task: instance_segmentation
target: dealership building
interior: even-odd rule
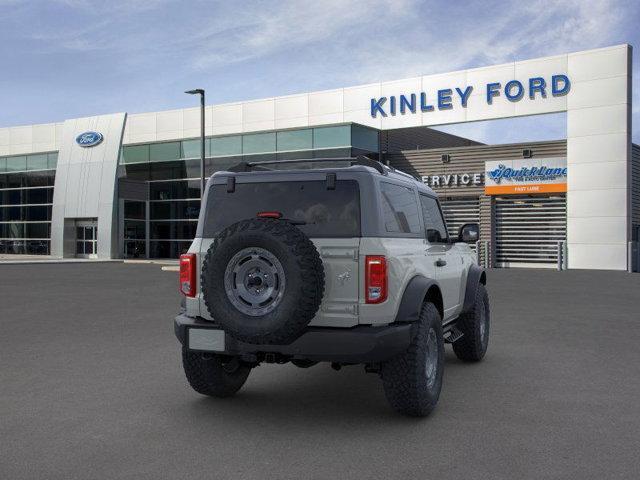
[[[640,228],[640,148],[631,141],[632,83],[631,46],[617,46],[447,73],[287,96],[205,107],[206,176],[244,161],[314,159],[325,165],[322,159],[365,155],[411,174],[428,184],[439,194],[452,237],[462,223],[477,222],[481,227],[481,238],[476,247],[481,262],[496,267],[585,268],[637,271]],[[60,123],[0,128],[0,254],[40,254],[58,257],[123,258],[174,258],[187,249],[195,234],[200,205],[200,108],[135,114],[119,113],[64,120]],[[488,145],[428,128],[432,126],[553,113],[566,112],[567,138],[553,141]]]

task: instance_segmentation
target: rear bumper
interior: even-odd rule
[[[224,350],[214,350],[215,353],[231,355],[261,355],[273,353],[285,358],[348,363],[373,363],[383,361],[403,352],[408,348],[412,335],[412,325],[407,323],[400,323],[382,327],[360,326],[349,328],[335,328],[311,327],[290,345],[258,345],[241,342],[226,334],[224,336]],[[188,348],[189,329],[206,329],[221,330],[220,326],[212,322],[182,314],[176,317],[174,323],[175,334],[182,345]]]

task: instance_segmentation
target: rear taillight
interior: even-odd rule
[[[277,211],[262,211],[264,212],[259,212],[257,213],[257,217],[262,218],[272,218],[279,219],[282,217],[282,213]]]
[[[387,298],[387,267],[386,258],[383,256],[366,256],[365,261],[365,289],[366,303],[373,304],[384,302]]]
[[[184,295],[190,297],[195,297],[196,289],[196,254],[184,254],[180,256],[180,270],[179,274],[180,292]]]

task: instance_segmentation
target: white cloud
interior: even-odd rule
[[[193,0],[182,2],[175,0],[113,0],[109,2],[85,0],[57,0],[43,3],[31,2],[9,7],[6,0],[1,0],[2,14],[13,22],[14,30],[10,31],[12,48],[20,49],[23,43],[30,45],[24,56],[56,54],[59,59],[95,50],[110,73],[128,80],[128,87],[145,91],[135,97],[147,102],[162,98],[162,89],[174,89],[177,83],[214,83],[218,102],[270,96],[416,76],[592,48],[638,39],[634,20],[640,17],[640,4],[635,0],[584,0],[511,2],[497,0],[458,2],[447,0],[285,0],[278,1],[250,0],[240,2]],[[637,87],[634,96],[636,117],[640,103],[640,91]],[[122,105],[134,111],[142,107]],[[157,108],[177,106],[159,104]],[[152,78],[156,89],[148,84]]]

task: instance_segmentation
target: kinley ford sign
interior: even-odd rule
[[[466,108],[470,97],[475,87],[469,84],[464,89],[460,87],[441,89],[434,92],[425,92],[394,95],[388,97],[370,98],[370,112],[373,119],[379,115],[383,117],[394,116],[399,113],[403,115],[409,113],[414,114],[418,112],[431,112],[435,110],[447,110],[452,109],[457,105]],[[546,98],[549,94],[554,97],[566,95],[570,91],[571,85],[569,78],[563,74],[551,75],[550,81],[542,77],[531,77],[524,83],[518,80],[512,80],[503,85],[498,82],[488,83],[482,87],[484,93],[482,97],[488,105],[492,104],[494,98],[503,95],[511,102],[519,102],[526,94],[530,100],[536,100],[540,98]]]
[[[484,186],[486,195],[528,194],[562,192],[566,192],[567,166],[565,157],[548,157],[536,159],[522,159],[491,161],[486,161],[484,173],[456,173],[421,176],[422,182],[433,188]]]

